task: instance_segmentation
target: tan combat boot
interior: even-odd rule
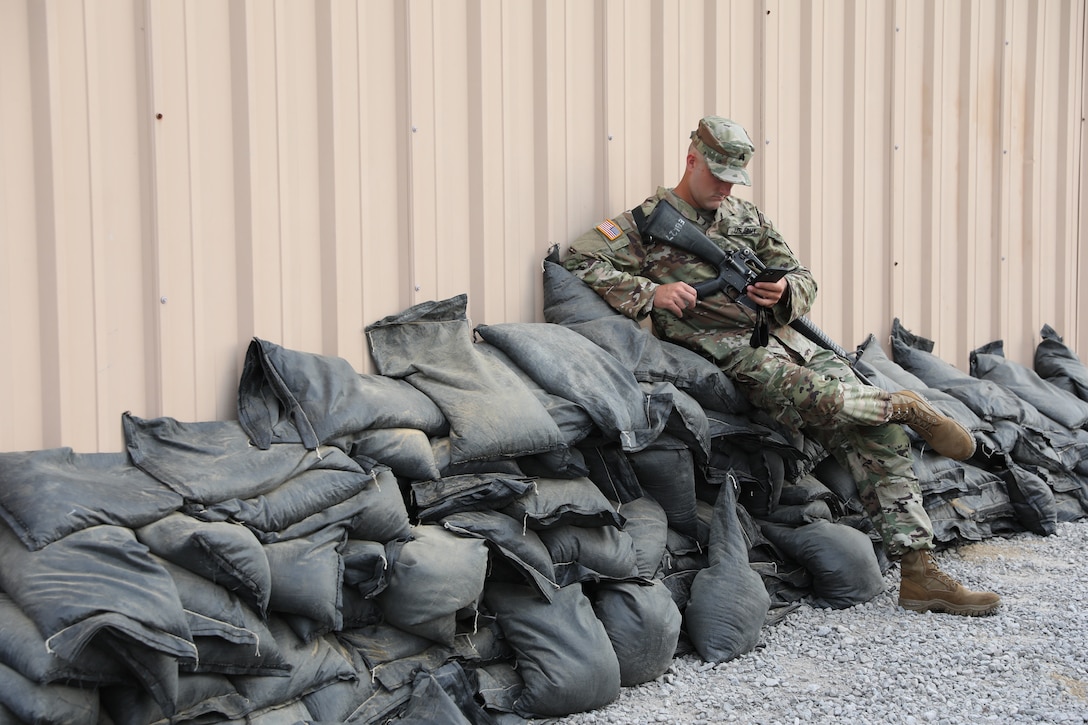
[[[902,608],[922,612],[929,611],[971,616],[981,616],[993,613],[1000,604],[1000,596],[990,592],[977,592],[969,590],[939,569],[928,550],[913,550],[902,556],[900,563],[902,577],[898,603]]]
[[[942,414],[923,397],[916,392],[905,390],[891,394],[891,416],[888,422],[897,422],[904,423],[912,428],[939,454],[958,460],[966,460],[974,454],[976,444],[974,438],[966,428],[956,421]]]

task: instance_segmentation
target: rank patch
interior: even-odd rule
[[[622,231],[614,221],[609,219],[596,226],[596,229],[610,241],[614,241],[622,235]]]

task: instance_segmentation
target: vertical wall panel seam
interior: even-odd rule
[[[85,111],[88,122],[85,130],[88,155],[86,168],[88,201],[88,234],[91,248],[89,276],[91,291],[89,316],[92,328],[93,351],[92,358],[93,363],[94,385],[90,386],[90,406],[95,412],[94,419],[100,423],[104,413],[101,408],[104,399],[109,398],[102,389],[109,377],[103,374],[105,367],[103,357],[108,358],[108,350],[104,350],[106,334],[99,323],[103,305],[98,297],[105,287],[98,281],[103,272],[103,265],[99,258],[104,241],[96,236],[96,215],[94,167],[96,146],[94,134],[96,117],[93,113],[94,102],[92,98],[91,67],[91,45],[92,34],[89,28],[87,1],[82,2],[83,58],[83,77],[86,90],[84,97],[86,106]],[[96,449],[101,449],[104,442],[101,437],[104,430],[97,424],[93,435]]]
[[[158,184],[159,180],[158,158],[159,134],[156,122],[158,103],[156,88],[157,64],[154,25],[154,0],[144,0],[145,24],[145,44],[147,64],[147,90],[150,132],[149,137],[150,143],[148,159],[149,200],[148,219],[150,227],[149,233],[150,259],[155,294],[150,302],[155,305],[155,298],[161,299],[164,292],[160,273],[159,204]],[[153,321],[153,346],[146,361],[154,373],[152,377],[157,383],[149,400],[154,402],[152,408],[160,414],[164,407],[163,344],[163,310],[158,306],[152,315]]]
[[[43,445],[52,446],[62,445],[64,419],[60,397],[61,391],[62,357],[59,353],[60,322],[58,305],[60,281],[58,277],[56,164],[61,163],[55,152],[55,125],[57,121],[53,106],[53,89],[56,82],[51,46],[56,41],[50,30],[50,7],[42,3],[29,3],[28,22],[31,27],[30,58],[31,72],[38,80],[31,79],[32,124],[35,130],[33,141],[33,156],[37,172],[35,176],[36,218],[38,235],[37,258],[39,279],[40,325],[39,341],[42,370],[41,377],[42,437]]]

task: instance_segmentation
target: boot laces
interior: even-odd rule
[[[939,567],[932,557],[927,554],[923,554],[924,560],[924,570],[925,574],[940,581],[953,589],[960,587],[960,583],[941,569]]]

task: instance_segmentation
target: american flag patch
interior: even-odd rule
[[[596,226],[596,229],[610,241],[614,241],[622,235],[622,231],[614,221],[609,219]]]

